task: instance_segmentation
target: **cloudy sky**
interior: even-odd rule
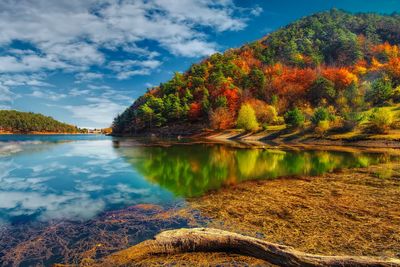
[[[81,127],[105,127],[110,125],[114,116],[121,112],[149,87],[168,80],[175,71],[184,71],[193,63],[215,52],[225,50],[259,38],[268,33],[300,17],[335,7],[353,12],[370,11],[389,13],[400,10],[400,0],[299,0],[293,1],[283,0],[247,1],[224,0],[218,1],[204,0],[25,0],[0,0],[0,109],[13,109],[38,112]]]

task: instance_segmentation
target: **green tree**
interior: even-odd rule
[[[243,86],[245,89],[249,89],[254,90],[259,98],[264,98],[265,89],[266,81],[265,75],[263,73],[259,68],[252,68],[249,73],[247,77],[243,80]]]
[[[224,96],[218,96],[215,101],[215,106],[216,108],[220,107],[224,108],[227,107],[227,98]]]
[[[320,107],[316,109],[312,117],[311,118],[311,122],[315,125],[319,125],[317,124],[321,121],[325,121],[333,119],[332,118],[332,116],[327,109],[323,107]]]
[[[312,104],[316,105],[320,104],[321,100],[324,99],[331,103],[333,102],[336,95],[336,92],[334,88],[334,83],[331,81],[323,77],[318,77],[312,85],[309,90],[308,98],[309,98]]]
[[[257,121],[255,112],[251,105],[249,104],[243,104],[240,109],[237,120],[237,127],[240,128],[250,131],[256,131],[259,127],[259,125]]]
[[[284,114],[285,123],[289,126],[292,127],[302,127],[305,121],[305,117],[301,111],[296,107],[294,109],[290,110]]]
[[[390,79],[389,79],[385,77],[378,79],[374,81],[371,87],[371,89],[366,95],[367,101],[371,102],[375,105],[381,105],[383,104],[392,97],[393,93],[392,85]]]

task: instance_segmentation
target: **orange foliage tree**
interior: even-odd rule
[[[270,77],[273,92],[270,93],[278,95],[280,99],[286,99],[288,104],[292,104],[299,100],[304,98],[308,90],[313,83],[317,77],[316,70],[310,68],[306,68],[302,69],[298,68],[284,66],[276,66],[269,70],[267,70],[267,73]]]
[[[335,89],[338,90],[343,90],[353,83],[357,83],[358,81],[358,77],[348,69],[343,67],[339,68],[331,67],[327,67],[322,70],[322,76],[329,80],[331,80],[335,85]]]
[[[215,110],[211,112],[209,117],[210,125],[213,129],[222,130],[234,127],[235,123],[235,119],[233,115],[228,109],[220,107]]]

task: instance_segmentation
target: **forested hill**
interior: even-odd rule
[[[13,110],[0,110],[0,132],[21,133],[30,133],[34,132],[49,133],[78,133],[83,131],[75,126],[63,123],[56,120],[50,117],[39,114],[28,112],[21,112]]]
[[[185,73],[175,73],[171,80],[149,90],[114,120],[113,129],[114,134],[130,134],[162,128],[174,129],[177,124],[186,125],[185,129],[193,128],[197,125],[216,129],[241,128],[256,130],[270,124],[300,124],[295,121],[311,120],[317,110],[323,119],[345,120],[356,117],[358,113],[376,106],[388,105],[400,100],[400,15],[354,14],[334,9],[306,17],[272,33],[261,39],[236,49],[231,49],[222,54],[217,53],[197,64],[192,65]]]

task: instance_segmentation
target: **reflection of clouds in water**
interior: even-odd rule
[[[30,167],[36,176],[37,174],[42,175],[43,173],[47,173],[67,168],[67,166],[62,164],[58,162],[50,162],[52,163],[48,163],[41,165],[36,165]]]
[[[78,181],[78,183],[75,188],[78,191],[83,192],[87,192],[100,191],[104,189],[104,186],[99,184],[96,184],[92,182],[86,181]]]
[[[22,151],[22,149],[20,145],[16,144],[14,144],[0,143],[0,157],[4,156],[8,156],[8,155]]]
[[[4,157],[7,156],[23,151],[27,147],[31,145],[37,145],[43,143],[40,141],[19,141],[17,142],[0,142],[0,157]]]
[[[130,203],[132,198],[132,195],[140,195],[140,202],[147,203],[152,203],[157,202],[157,196],[156,196],[152,193],[150,189],[139,189],[131,188],[125,185],[117,185],[118,190],[113,193],[106,196],[109,203],[115,203],[113,204],[122,203]]]
[[[63,195],[49,194],[44,195],[36,192],[0,192],[0,208],[8,210],[7,214],[10,216],[29,215],[35,214],[38,210],[42,211],[38,220],[59,219],[67,218],[70,219],[89,219],[104,209],[104,202],[100,200],[92,200],[88,195],[79,193],[67,193]]]
[[[30,177],[26,178],[20,177],[7,177],[0,180],[0,189],[3,190],[28,190],[43,191],[47,190],[47,186],[46,186],[42,183],[44,183],[49,180],[55,178],[53,177]]]
[[[129,205],[148,202],[152,203],[159,202],[165,192],[145,182],[114,150],[110,140],[97,140],[93,141],[82,141],[65,143],[53,146],[51,151],[45,141],[42,146],[36,146],[34,150],[26,148],[29,153],[22,152],[0,159],[0,219],[7,220],[15,216],[28,216],[40,220],[65,219],[88,219],[107,209],[111,205]]]
[[[86,168],[78,167],[74,166],[70,168],[69,167],[69,172],[74,175],[83,174],[89,174],[90,172],[90,170]]]
[[[85,157],[98,159],[102,159],[108,161],[118,158],[118,157],[114,152],[111,146],[111,142],[108,140],[95,140],[97,141],[78,142],[73,144],[70,150],[63,156],[72,157]]]
[[[12,171],[19,167],[13,160],[8,160],[2,159],[0,162],[0,181],[1,183],[2,179],[8,177]]]

